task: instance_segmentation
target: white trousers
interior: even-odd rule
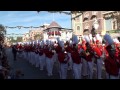
[[[120,67],[119,69],[119,80],[120,78]]]
[[[40,70],[43,70],[45,65],[45,54],[41,55],[43,56],[39,56],[39,60]]]
[[[68,70],[72,70],[73,64],[72,60],[71,53],[68,53],[69,59],[68,66]]]
[[[74,78],[77,79],[81,79],[81,72],[82,64],[81,63],[79,64],[73,63],[73,68]]]
[[[60,79],[67,79],[67,72],[68,64],[60,63]]]
[[[91,61],[92,62],[88,62],[88,71],[89,79],[92,79],[93,77],[93,62]]]
[[[28,62],[29,52],[26,52],[25,60],[26,59]]]
[[[28,56],[29,60],[28,58],[29,63],[31,63],[31,57],[32,53],[31,55],[32,52],[29,52],[28,54],[29,58]]]
[[[46,67],[48,74],[48,76],[52,76],[53,66],[53,60],[52,59],[54,58],[50,58],[46,57]]]
[[[88,65],[87,61],[83,58],[81,59],[82,61],[82,74],[83,76],[87,76],[88,74]]]
[[[39,63],[40,65],[39,60],[39,54],[36,54],[35,63],[35,67],[39,67]]]
[[[33,52],[31,52],[31,64],[34,65],[35,65],[36,54]]]
[[[97,79],[102,79],[102,69],[103,63],[102,58],[98,59],[97,60]]]
[[[60,67],[60,63],[58,59],[58,54],[56,54],[57,59],[56,57],[57,69],[57,70],[60,75],[60,70],[61,72]]]
[[[106,79],[119,79],[119,76],[117,76],[111,75],[106,72]]]

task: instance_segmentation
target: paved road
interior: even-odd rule
[[[9,63],[12,68],[12,72],[15,72],[17,70],[21,70],[23,72],[24,76],[24,77],[21,78],[24,79],[59,79],[59,75],[56,69],[56,66],[57,64],[54,65],[53,74],[53,76],[49,77],[47,75],[47,71],[46,70],[42,71],[38,70],[40,69],[33,66],[24,59],[22,57],[18,57],[17,55],[17,61],[15,61],[13,60],[13,56],[11,50],[12,49],[6,49],[7,55],[9,62]]]
[[[24,75],[24,76],[20,78],[22,79],[59,79],[60,78],[56,67],[57,66],[57,62],[54,66],[53,71],[53,76],[48,77],[47,75],[47,71],[46,70],[42,71],[38,70],[40,69],[33,66],[29,63],[27,62],[29,61],[27,61],[21,57],[18,57],[17,55],[17,61],[15,61],[14,62],[12,53],[11,48],[8,49],[6,49],[7,56],[9,61],[9,63],[12,68],[12,70],[10,71],[15,72],[17,70],[21,70]],[[67,79],[73,79],[72,72],[73,71],[68,71],[68,75]],[[94,72],[94,79],[96,79],[95,73],[97,72],[95,70]],[[103,71],[103,78],[105,78],[104,69]],[[82,78],[84,79],[87,77]]]

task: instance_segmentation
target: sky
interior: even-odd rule
[[[42,11],[38,13],[37,11],[0,11],[0,24],[2,24],[4,26],[14,27],[18,26],[31,27],[29,26],[37,27],[41,26],[45,23],[50,24],[53,20],[57,22],[61,27],[66,28],[70,28],[71,30],[71,16],[69,15],[57,13],[50,13],[46,11]],[[25,29],[23,28],[19,29],[17,28],[13,29],[7,28],[6,31],[7,29],[7,34],[15,33],[16,34],[24,34],[28,32],[29,32],[30,29]]]

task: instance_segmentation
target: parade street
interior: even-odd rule
[[[33,66],[24,59],[21,57],[17,57],[17,61],[15,61],[14,62],[12,53],[11,48],[7,49],[6,50],[8,59],[10,64],[12,68],[12,72],[15,72],[17,70],[21,70],[24,75],[22,78],[23,79],[59,79],[59,75],[57,71],[56,73],[56,68],[55,68],[54,68],[53,72],[53,76],[49,77],[48,77],[46,73],[48,73],[44,70],[45,71],[40,71],[39,68],[37,68]],[[70,77],[71,76],[67,77],[70,78]],[[55,64],[54,66],[55,67]]]
[[[12,49],[11,48],[7,48],[6,51],[9,63],[12,69],[11,72],[14,73],[15,73],[16,70],[21,70],[24,75],[25,76],[21,76],[21,79],[60,79],[59,74],[57,70],[57,63],[54,64],[53,72],[53,76],[47,76],[47,71],[45,70],[41,71],[40,69],[35,67],[36,66],[32,66],[29,62],[24,59],[22,58],[24,57],[18,57],[20,55],[17,55],[17,60],[15,62],[13,59],[12,50],[11,52]],[[72,71],[70,70],[68,70],[68,75],[67,79],[74,79],[72,75]],[[92,78],[96,79],[97,78],[95,74],[96,72],[96,70],[94,70],[94,77]],[[105,78],[105,74],[103,69],[103,78]],[[82,79],[87,79],[87,77],[82,77]]]

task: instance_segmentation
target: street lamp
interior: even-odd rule
[[[96,18],[93,24],[93,28],[94,26],[95,30],[97,30],[99,26],[98,20]]]
[[[92,31],[91,29],[92,38],[93,44],[94,42],[94,37],[95,37],[97,33],[95,32],[98,30],[99,26],[98,20],[95,18],[95,21],[93,22]]]
[[[95,17],[95,21],[93,23],[93,27],[91,33],[92,33],[92,37],[95,37],[96,33],[97,29],[98,31],[99,25],[98,21]]]

